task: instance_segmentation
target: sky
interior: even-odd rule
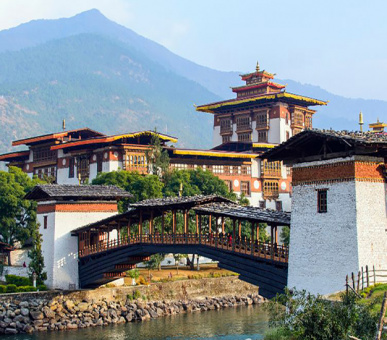
[[[290,79],[319,86],[333,93],[354,98],[376,99],[387,100],[387,92],[384,84],[387,77],[387,0],[366,1],[352,0],[279,0],[275,1],[247,0],[85,0],[0,0],[0,30],[7,29],[35,19],[53,19],[72,16],[78,13],[94,8],[98,9],[108,18],[135,31],[139,34],[163,45],[173,52],[199,64],[223,71],[235,71],[246,72],[254,70],[256,62],[259,61],[261,68],[274,73],[281,79]]]

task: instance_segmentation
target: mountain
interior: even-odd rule
[[[219,98],[197,83],[174,73],[153,62],[137,50],[122,43],[101,36],[89,34],[82,34],[55,40],[33,47],[14,52],[5,52],[0,54],[0,99],[0,120],[5,132],[1,137],[2,149],[9,145],[9,137],[15,135],[14,131],[28,132],[30,126],[39,122],[39,127],[35,132],[60,131],[61,121],[64,117],[69,128],[86,126],[110,134],[157,128],[161,131],[181,138],[181,145],[197,145],[202,148],[210,145],[211,117],[203,113],[197,113],[194,108],[195,102],[220,100]],[[192,129],[199,126],[207,126],[207,129]],[[36,134],[30,130],[28,134]]]
[[[206,103],[235,97],[228,87],[242,84],[237,73],[217,71],[194,63],[175,54],[158,44],[137,34],[131,30],[109,20],[96,10],[91,10],[72,17],[54,20],[37,20],[0,32],[0,152],[10,150],[10,141],[18,138],[60,130],[61,120],[65,117],[68,129],[86,126],[108,133],[117,133],[157,127],[159,131],[180,137],[180,146],[195,147],[210,147],[212,135],[212,115],[195,112],[193,105]],[[387,102],[382,101],[346,98],[332,94],[316,86],[303,84],[290,80],[278,81],[287,85],[287,91],[329,101],[327,107],[318,107],[314,120],[315,127],[353,130],[358,128],[357,122],[359,110],[363,111],[366,123],[374,122],[378,116],[383,120],[387,109]]]
[[[103,16],[97,9],[93,9],[69,18],[65,18],[53,20],[36,20],[23,24],[11,29],[0,31],[0,52],[11,51],[15,51],[45,43],[54,39],[58,39],[85,33],[90,33],[102,35],[122,42],[140,51],[150,59],[166,68],[182,76],[197,82],[219,96],[225,98],[229,96],[229,85],[238,80],[238,73],[234,72],[222,72],[198,65],[171,52],[163,46],[139,35],[133,31],[110,20]]]

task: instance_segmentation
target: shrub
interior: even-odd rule
[[[16,288],[16,292],[30,292],[37,291],[37,288],[32,286],[20,286]]]
[[[8,293],[12,293],[16,292],[17,288],[18,287],[14,284],[8,284],[6,287],[6,292]]]
[[[43,285],[38,285],[37,288],[38,291],[47,291],[47,289],[46,285],[42,284]]]
[[[5,275],[7,285],[8,284],[13,284],[17,286],[30,286],[32,282],[30,280],[28,277],[24,277],[15,275]]]
[[[0,285],[0,293],[6,293],[6,286],[4,285]]]
[[[133,293],[133,298],[135,299],[139,299],[141,296],[141,294],[139,290],[135,290]]]
[[[140,276],[139,279],[139,284],[142,285],[147,285],[148,283],[143,276]]]

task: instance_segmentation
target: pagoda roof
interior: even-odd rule
[[[241,74],[240,77],[243,79],[241,80],[246,80],[252,77],[253,76],[264,76],[271,79],[274,79],[274,74],[268,72],[264,70],[260,71],[257,71],[245,74]]]
[[[53,140],[57,140],[61,138],[68,137],[69,135],[73,135],[75,134],[80,135],[87,138],[99,136],[105,136],[104,134],[93,130],[88,128],[83,128],[79,129],[64,131],[53,133],[37,136],[27,138],[18,140],[12,142],[12,146],[25,145],[30,145],[48,141]]]
[[[212,113],[215,113],[219,110],[226,108],[230,108],[241,105],[248,104],[261,103],[277,101],[282,101],[293,104],[300,104],[306,106],[323,105],[327,105],[328,101],[323,101],[308,97],[294,94],[287,92],[279,92],[273,93],[260,95],[256,95],[247,97],[239,98],[223,101],[208,104],[195,107],[197,111]]]
[[[69,148],[80,147],[98,144],[105,144],[109,143],[125,138],[134,138],[144,136],[158,136],[161,140],[165,141],[169,141],[175,143],[179,140],[174,137],[148,130],[149,131],[144,131],[122,134],[109,136],[105,136],[93,138],[88,139],[68,142],[61,144],[56,145],[51,147],[51,150],[65,149]]]
[[[267,81],[263,82],[262,82],[255,84],[244,85],[236,87],[232,87],[232,91],[234,92],[238,92],[249,89],[254,89],[266,87],[272,87],[277,89],[281,89],[285,88],[285,85],[282,85],[278,83]]]
[[[211,149],[212,150],[221,150],[225,151],[242,152],[253,152],[259,154],[263,153],[262,152],[275,147],[279,144],[260,143],[246,142],[229,141],[229,142],[224,143],[217,146]]]
[[[271,161],[282,160],[286,164],[292,164],[304,162],[344,157],[348,157],[354,155],[382,156],[387,157],[387,134],[371,132],[357,132],[326,130],[320,130],[314,129],[312,130],[305,130],[292,137],[275,148],[264,153],[261,157]]]
[[[99,185],[71,185],[49,184],[44,185],[36,185],[25,197],[25,199],[36,200],[49,200],[56,199],[77,201],[82,200],[117,200],[126,197],[126,198],[133,197],[130,193],[118,187],[110,185],[111,186]]]
[[[24,151],[13,152],[0,155],[0,161],[20,161],[25,160],[29,158],[30,151],[28,150],[22,150]]]

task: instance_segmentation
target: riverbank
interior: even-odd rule
[[[152,319],[175,314],[213,310],[217,310],[230,307],[263,303],[264,299],[257,294],[257,287],[242,281],[234,277],[182,281],[154,284],[147,286],[115,288],[109,288],[68,292],[53,292],[31,293],[0,295],[0,332],[6,334],[29,333],[40,331],[55,331],[100,326]]]

